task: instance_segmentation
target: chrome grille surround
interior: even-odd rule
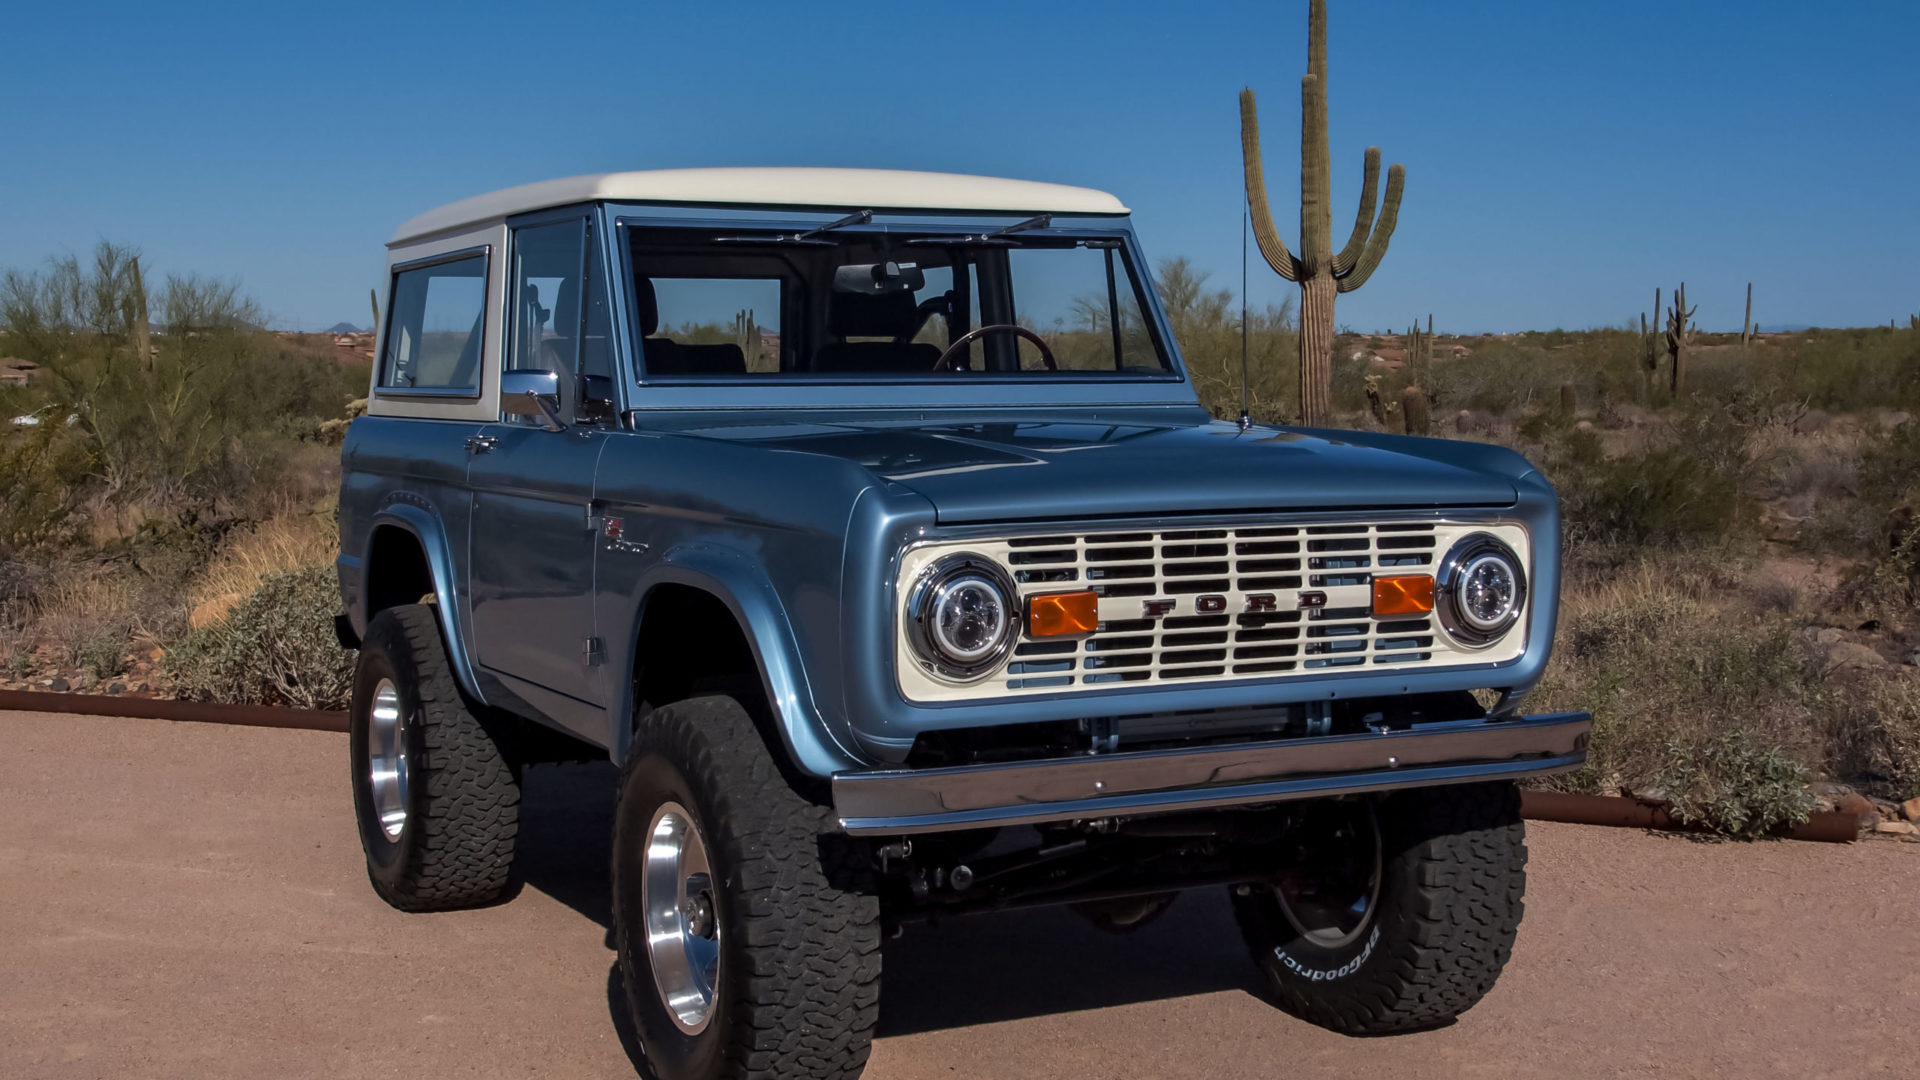
[[[1526,609],[1512,631],[1486,647],[1470,648],[1452,639],[1436,615],[1376,619],[1371,612],[1373,574],[1435,574],[1448,551],[1462,539],[1481,532],[1512,548],[1529,577],[1532,572],[1530,537],[1516,521],[1355,516],[1328,520],[1263,520],[1168,529],[1051,530],[920,543],[903,552],[897,584],[900,596],[934,560],[966,551],[999,564],[1015,583],[1022,613],[1030,595],[1091,589],[1099,593],[1099,628],[1090,635],[1035,640],[1024,632],[1002,668],[965,685],[941,679],[911,650],[903,629],[895,633],[897,683],[908,701],[943,703],[1021,696],[1259,680],[1292,680],[1342,674],[1495,664],[1518,658],[1525,650]]]

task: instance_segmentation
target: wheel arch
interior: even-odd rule
[[[862,763],[832,736],[814,700],[783,604],[763,575],[756,575],[744,555],[711,545],[689,545],[672,550],[641,580],[634,594],[629,635],[622,652],[628,667],[620,697],[627,723],[613,725],[613,759],[624,760],[640,710],[708,692],[729,690],[724,684],[730,674],[759,700],[741,702],[772,732],[796,772],[818,779]],[[715,633],[724,635],[717,656],[705,653]],[[663,642],[671,645],[664,659],[656,652],[650,665],[648,652]],[[663,700],[650,700],[644,695],[664,691],[672,695]]]
[[[448,540],[438,517],[422,507],[397,502],[379,510],[371,521],[361,561],[360,611],[349,613],[356,621],[355,631],[363,637],[372,618],[387,607],[418,602],[430,594],[453,672],[463,691],[476,701],[483,701],[460,626],[461,598]]]

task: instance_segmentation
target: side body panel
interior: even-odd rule
[[[382,570],[371,563],[377,529],[394,528],[414,537],[424,553],[433,581],[439,615],[457,675],[468,692],[479,697],[479,684],[466,644],[470,639],[466,582],[469,501],[466,494],[467,439],[482,431],[479,424],[442,420],[422,420],[367,416],[353,422],[343,448],[342,485],[339,502],[341,549],[337,562],[344,606],[355,632],[364,636],[367,622],[366,574]]]
[[[585,646],[594,633],[594,468],[612,434],[579,426],[555,433],[530,425],[497,423],[483,429],[493,448],[474,457],[467,478],[471,490],[470,587],[472,647],[483,669],[511,680],[504,685],[517,697],[569,732],[596,742],[604,741],[605,651],[589,655]]]

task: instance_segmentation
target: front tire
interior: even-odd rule
[[[468,708],[453,677],[433,609],[416,603],[382,610],[370,623],[357,660],[350,718],[350,753],[355,810],[370,880],[377,894],[396,909],[413,912],[452,910],[495,902],[507,891],[518,827],[519,778],[496,733]]]
[[[830,810],[806,800],[789,785],[748,713],[730,697],[704,697],[661,706],[640,722],[623,771],[615,825],[613,863],[614,925],[620,970],[642,1053],[641,1072],[654,1080],[817,1077],[850,1080],[863,1070],[877,1018],[880,968],[880,911],[862,853],[837,830]]]
[[[1510,953],[1523,909],[1526,851],[1517,788],[1505,782],[1401,791],[1377,801],[1343,799],[1308,808],[1293,866],[1270,883],[1234,891],[1233,905],[1242,933],[1281,1010],[1346,1035],[1373,1035],[1425,1029],[1447,1023],[1476,1004],[1491,989]]]

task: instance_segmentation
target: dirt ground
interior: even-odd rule
[[[410,917],[385,908],[367,887],[350,813],[343,735],[35,714],[0,714],[0,1076],[26,1078],[632,1077],[631,1045],[606,933],[609,768],[545,767],[529,774],[523,887],[510,902],[470,913]],[[1534,824],[1527,917],[1511,965],[1490,998],[1451,1027],[1418,1035],[1351,1040],[1300,1023],[1266,1006],[1219,895],[1189,894],[1160,922],[1132,937],[1107,937],[1060,911],[952,922],[889,944],[881,1035],[867,1075],[874,1078],[1384,1076],[1396,1077],[1920,1076],[1920,845],[1715,844],[1628,831]]]

